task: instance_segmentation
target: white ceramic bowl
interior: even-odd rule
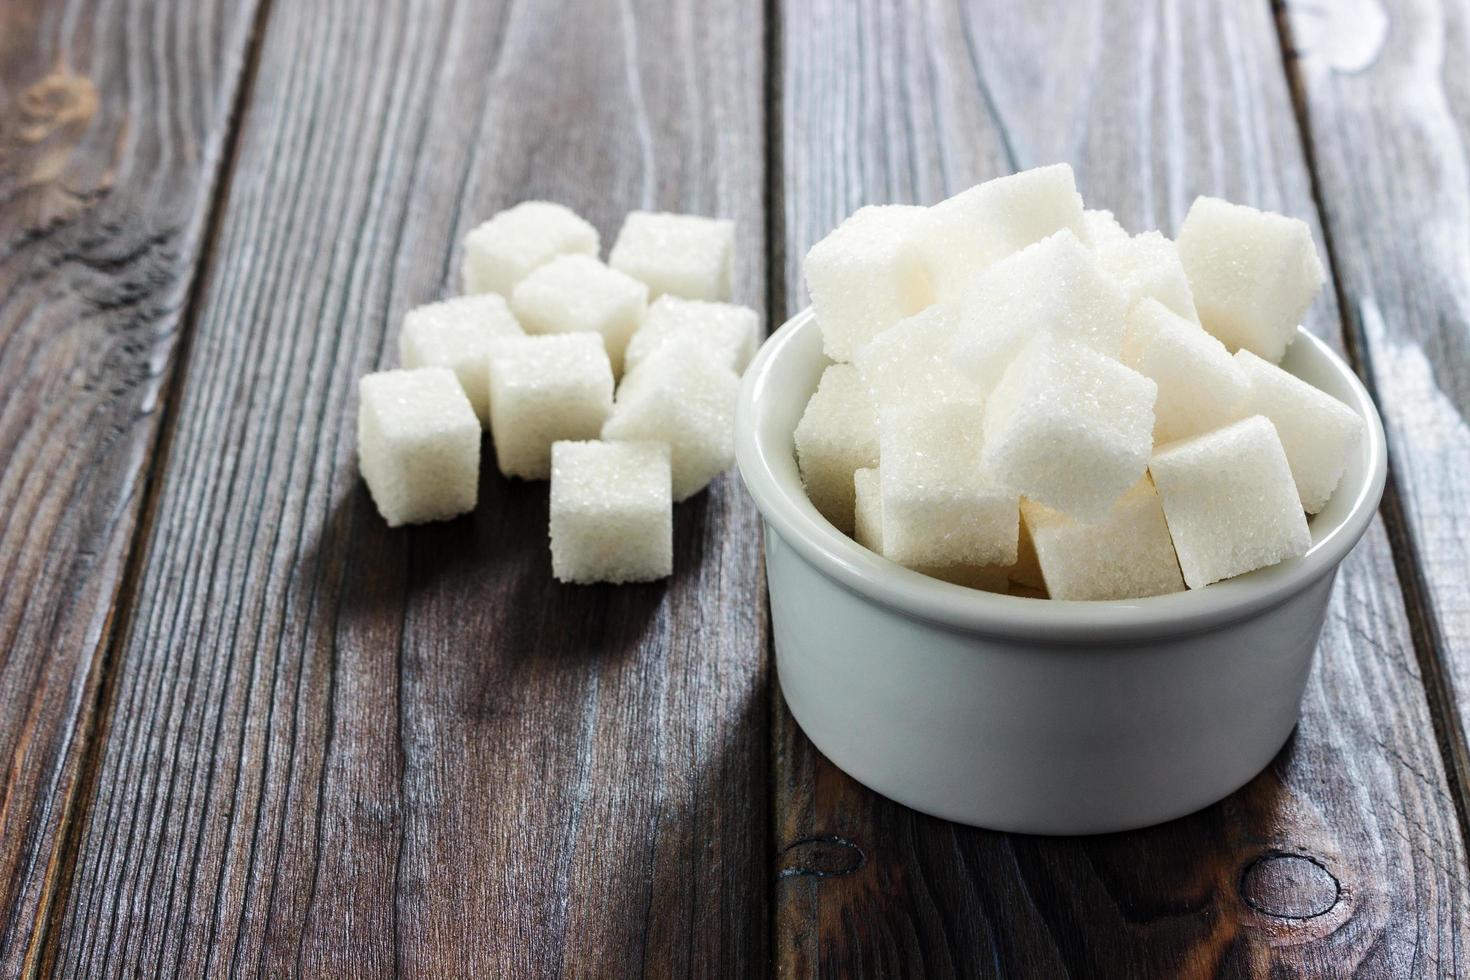
[[[1367,434],[1328,506],[1311,520],[1313,546],[1303,557],[1198,590],[1132,601],[1066,602],[987,594],[939,581],[898,566],[857,545],[820,516],[804,494],[794,457],[792,432],[825,365],[816,324],[808,310],[790,320],[768,340],[746,372],[737,413],[738,467],[764,518],[766,563],[779,681],[792,714],[819,749],[854,778],[888,797],[932,815],[1000,830],[1049,834],[1099,833],[1155,824],[1207,806],[1244,784],[1269,763],[1293,728],[1338,565],[1367,529],[1382,495],[1386,470],[1383,429],[1370,398],[1349,367],[1324,344],[1302,330],[1281,366],[1340,399],[1367,420]]]

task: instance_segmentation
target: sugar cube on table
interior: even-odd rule
[[[1305,554],[1312,541],[1291,471],[1275,427],[1263,416],[1250,416],[1226,427],[1165,446],[1150,460],[1150,472],[1159,494],[1184,580],[1193,589]]]
[[[1327,503],[1339,483],[1350,456],[1363,436],[1365,424],[1362,418],[1334,397],[1246,350],[1235,354],[1235,361],[1248,383],[1249,389],[1244,414],[1264,416],[1273,424],[1281,441],[1303,507],[1308,514],[1318,513]]]
[[[625,348],[643,320],[649,292],[643,283],[603,264],[592,256],[568,255],[553,259],[530,273],[516,287],[511,298],[511,309],[527,333],[540,334],[589,332],[601,335],[615,376],[621,374]]]
[[[683,338],[674,338],[658,346],[621,382],[612,412],[601,430],[603,440],[660,441],[670,445],[673,499],[680,502],[703,489],[734,462],[734,415],[739,385],[738,375]]]
[[[609,265],[645,283],[653,297],[669,294],[690,299],[724,301],[730,299],[734,245],[734,221],[691,215],[634,211],[629,213],[609,254]]]
[[[1032,540],[1048,594],[1056,600],[1111,600],[1137,598],[1179,592],[1185,588],[1158,494],[1146,474],[1119,498],[1101,521],[1086,525],[1034,501],[1022,500],[1022,520]]]
[[[917,400],[910,404],[885,408],[879,417],[879,448],[882,508],[882,555],[908,567],[968,565],[1011,564],[1017,559],[1019,510],[1019,494],[988,479],[989,471],[981,465],[982,403],[975,401]]]
[[[519,282],[535,268],[562,254],[597,255],[600,245],[599,235],[593,226],[564,206],[546,201],[526,201],[497,214],[471,231],[465,238],[462,271],[464,291],[471,294],[493,292],[508,297]]]
[[[1122,289],[1103,271],[1093,253],[1069,230],[1063,230],[1010,256],[990,267],[961,298],[961,324],[952,343],[954,364],[984,392],[991,391],[1025,341],[1040,332],[1080,341],[1113,358],[1121,353],[1128,299]]]
[[[489,393],[491,430],[498,466],[503,474],[528,479],[546,479],[550,474],[552,443],[562,440],[596,439],[612,408],[613,379],[608,357],[600,337],[590,332],[552,335],[502,338],[493,342],[489,359]]]
[[[669,445],[661,442],[558,441],[552,445],[549,530],[553,576],[566,583],[641,582],[667,577],[672,572],[672,505]]]
[[[360,469],[376,507],[390,526],[444,520],[472,510],[476,503],[480,453],[481,426],[455,374],[448,368],[428,367],[409,370],[391,370],[365,375],[359,383],[358,438]]]
[[[1067,163],[1040,167],[983,182],[930,207],[931,228],[926,238],[926,251],[935,281],[935,292],[940,299],[955,299],[976,273],[1008,255],[1065,228],[1084,239],[1087,234],[1081,198],[1076,189],[1073,171]]]
[[[951,363],[950,346],[959,325],[959,312],[955,306],[945,303],[936,303],[880,332],[855,355],[852,363],[876,405],[883,406],[911,397],[914,392],[923,392],[927,395],[943,394],[958,397],[978,397],[978,389]]]
[[[1146,299],[1129,313],[1123,363],[1157,383],[1158,393],[1155,405],[1154,442],[1158,444],[1192,436],[1227,424],[1246,415],[1245,406],[1250,388],[1245,374],[1217,338],[1154,299]]]
[[[862,207],[808,251],[802,266],[827,357],[844,363],[880,331],[930,305],[933,297],[925,250],[929,224],[927,208],[893,205]]]
[[[878,462],[878,439],[877,418],[873,400],[855,368],[847,364],[837,364],[826,367],[794,431],[794,440],[799,471],[809,499],[818,511],[844,534],[852,532],[854,519],[853,474],[858,468],[876,466]]]
[[[1157,391],[1156,382],[1083,344],[1042,333],[1029,342],[1016,357],[986,402],[981,470],[989,479],[1084,522],[1102,521],[1115,501],[1145,472],[1152,444],[1153,407]]]
[[[861,468],[854,472],[855,509],[855,526],[854,537],[857,543],[882,556],[882,523],[881,468]],[[999,565],[979,565],[917,566],[913,570],[932,577],[966,587],[991,592],[1005,592],[1008,582],[1006,568]]]
[[[1125,290],[1131,308],[1146,298],[1155,299],[1190,321],[1199,322],[1189,284],[1175,243],[1156,231],[1148,231],[1124,240],[1106,243],[1095,248],[1100,266]]]
[[[1325,282],[1325,275],[1306,222],[1209,197],[1199,197],[1193,202],[1180,229],[1177,244],[1201,323],[1231,350],[1247,349],[1272,363],[1279,363],[1303,316]]]
[[[759,343],[759,318],[755,311],[747,307],[717,302],[684,299],[665,294],[650,304],[639,328],[630,341],[624,354],[624,372],[632,372],[641,359],[669,338],[677,336],[691,340],[715,360],[739,374],[743,372]]]
[[[1131,237],[1118,221],[1110,210],[1090,210],[1083,211],[1083,225],[1085,233],[1078,236],[1086,243],[1096,250],[1109,243],[1127,240]]]
[[[450,299],[418,307],[406,313],[400,335],[400,361],[405,368],[444,367],[453,370],[483,427],[489,427],[488,367],[490,346],[494,338],[523,335],[522,329],[499,294],[486,293]]]

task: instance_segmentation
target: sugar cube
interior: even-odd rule
[[[1246,350],[1235,354],[1235,361],[1250,385],[1244,414],[1264,416],[1274,425],[1282,444],[1303,507],[1308,514],[1318,513],[1328,502],[1340,480],[1350,455],[1363,437],[1365,424],[1361,417],[1335,398]]]
[[[1159,494],[1184,579],[1192,589],[1305,554],[1312,541],[1291,471],[1275,427],[1264,416],[1250,416],[1229,426],[1163,447],[1150,461],[1150,472]]]
[[[652,297],[669,294],[690,299],[724,301],[730,299],[734,245],[734,221],[690,215],[634,211],[629,213],[609,254],[609,265],[647,284]]]
[[[860,544],[882,556],[881,468],[859,468],[854,474],[855,508],[856,513],[854,538]],[[982,565],[965,564],[940,566],[920,565],[912,569],[925,575],[966,587],[993,592],[1005,592],[1008,583],[1006,568],[996,564]]]
[[[483,428],[489,426],[488,368],[490,345],[495,338],[522,335],[523,331],[511,313],[503,297],[493,292],[455,298],[414,308],[406,314],[400,334],[400,361],[405,368],[437,366],[453,369]]]
[[[624,352],[629,341],[641,323],[647,304],[647,286],[587,255],[567,255],[555,258],[531,272],[516,287],[511,296],[511,308],[528,334],[591,332],[601,335],[615,376],[621,374]]]
[[[409,370],[391,370],[366,375],[360,380],[358,426],[360,469],[376,507],[390,526],[444,520],[474,509],[477,495],[481,426],[453,370],[440,367],[428,367]]]
[[[854,355],[853,364],[876,405],[883,406],[911,396],[913,392],[949,395],[956,397],[978,397],[978,393],[968,379],[955,368],[950,358],[950,345],[959,325],[958,308],[946,303],[937,303],[881,332]]]
[[[564,206],[544,201],[526,201],[497,214],[471,231],[465,238],[462,274],[465,292],[471,294],[493,292],[509,297],[517,284],[533,269],[562,254],[597,255],[599,248],[599,235],[593,226]]]
[[[1193,299],[1176,244],[1156,231],[1148,231],[1124,240],[1106,243],[1096,248],[1099,264],[1128,294],[1130,309],[1146,298],[1154,298],[1189,321],[1199,322]]]
[[[1083,225],[1085,233],[1078,236],[1086,243],[1096,250],[1110,243],[1127,240],[1130,236],[1110,210],[1089,210],[1083,211]]]
[[[596,438],[612,408],[613,378],[606,352],[599,337],[591,332],[497,339],[492,346],[489,361],[489,394],[491,430],[499,468],[503,474],[528,479],[546,479],[550,473],[552,444],[557,441]]]
[[[878,440],[877,419],[873,401],[856,368],[846,363],[826,367],[794,431],[794,441],[800,474],[811,502],[826,519],[845,534],[853,530],[853,472],[859,468],[876,466],[878,462]]]
[[[877,333],[930,304],[933,298],[930,277],[925,257],[925,243],[929,225],[927,208],[894,205],[862,207],[807,252],[803,267],[814,313],[822,334],[824,351],[833,361],[846,362]]]
[[[1246,349],[1273,363],[1279,363],[1302,318],[1326,280],[1308,225],[1300,220],[1209,197],[1198,197],[1193,203],[1178,234],[1178,248],[1202,324],[1231,350]]]
[[[1138,598],[1183,591],[1184,585],[1157,491],[1145,474],[1115,502],[1102,521],[1086,525],[1034,501],[1022,500],[1022,520],[1034,545],[1047,591],[1053,600],[1108,600]]]
[[[613,410],[602,429],[603,440],[660,441],[670,445],[673,500],[681,501],[700,491],[734,462],[734,413],[740,378],[726,366],[715,362],[684,338],[670,339],[645,356],[621,384]]]
[[[558,441],[552,445],[549,529],[553,576],[559,581],[573,583],[652,581],[672,574],[672,507],[669,445],[659,442]]]
[[[679,336],[692,340],[715,360],[740,374],[753,355],[759,341],[759,320],[755,311],[746,307],[723,303],[685,299],[665,294],[650,304],[640,327],[629,342],[624,355],[624,372],[631,372],[642,358],[670,337]]]
[[[981,471],[998,483],[1086,523],[1104,519],[1112,505],[1145,471],[1152,443],[1153,407],[1157,391],[1155,382],[1083,344],[1042,333],[1029,342],[1016,357],[986,403]]]
[[[1010,254],[1065,228],[1082,238],[1087,235],[1082,206],[1071,167],[1064,163],[1032,169],[980,183],[929,208],[931,227],[926,240],[926,251],[935,279],[935,291],[940,299],[955,299],[976,273]]]
[[[1155,382],[1159,388],[1155,409],[1154,441],[1160,444],[1206,432],[1243,417],[1249,387],[1246,376],[1218,339],[1153,298],[1144,300],[1130,312],[1122,362]]]
[[[1128,297],[1103,271],[1092,253],[1070,230],[1063,230],[1014,254],[990,267],[967,291],[961,301],[961,325],[952,344],[954,363],[985,393],[993,388],[1025,340],[1041,332],[1080,341],[1113,358],[1121,353]]]
[[[1034,542],[1023,518],[1020,525],[1017,561],[1005,569],[1010,582],[1030,590],[1045,591],[1045,584]],[[1022,498],[1023,515],[1026,501]]]
[[[879,428],[883,556],[906,566],[1008,565],[1017,559],[1020,495],[991,481],[981,463],[982,403],[975,401],[917,400],[910,404],[888,407],[879,416]]]

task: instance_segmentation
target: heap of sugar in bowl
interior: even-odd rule
[[[419,307],[406,314],[400,336],[401,368],[365,375],[359,386],[359,468],[379,512],[391,526],[449,519],[474,509],[477,502],[482,430],[489,430],[498,468],[506,477],[550,481],[549,532],[552,573],[562,582],[638,582],[666,577],[672,573],[672,506],[702,490],[733,463],[734,409],[739,380],[760,338],[759,315],[730,302],[734,245],[733,222],[688,215],[636,212],[629,214],[605,264],[601,260],[597,229],[563,205],[527,200],[474,228],[464,240],[462,273],[465,295]]]
[[[887,559],[937,578],[978,589],[1070,600],[1130,599],[1197,588],[1304,554],[1311,542],[1306,516],[1326,505],[1363,433],[1364,421],[1344,405],[1277,366],[1325,279],[1308,226],[1298,220],[1207,197],[1196,199],[1173,242],[1155,230],[1130,236],[1109,211],[1085,210],[1069,166],[1056,164],[986,182],[931,207],[862,207],[807,253],[804,270],[825,353],[831,359],[793,435],[800,472],[812,504],[832,524]]]

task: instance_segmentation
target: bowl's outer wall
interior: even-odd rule
[[[792,714],[816,746],[841,769],[886,796],[932,815],[999,830],[1048,834],[1099,833],[1150,825],[1201,809],[1242,785],[1268,764],[1294,728],[1335,575],[1330,574],[1266,613],[1209,632],[1105,649],[990,638],[917,621],[866,599],[819,572],[767,525],[765,548],[779,681]]]

